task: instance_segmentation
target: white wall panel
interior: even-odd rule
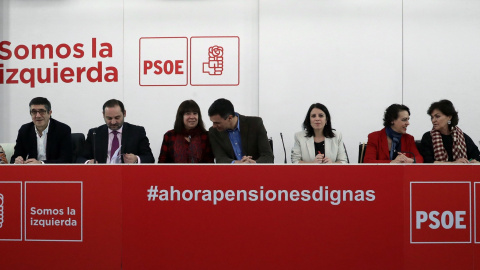
[[[10,48],[23,44],[29,47],[33,44],[52,44],[54,48],[63,42],[72,46],[77,43],[84,43],[85,56],[79,59],[71,57],[62,60],[56,56],[52,59],[34,59],[28,58],[24,60],[11,59],[0,63],[10,68],[53,68],[53,62],[57,62],[59,67],[87,67],[96,66],[98,61],[102,61],[104,66],[114,66],[118,69],[119,81],[110,83],[103,82],[89,83],[83,78],[82,82],[38,84],[33,88],[23,83],[15,84],[0,84],[0,107],[1,116],[0,141],[14,142],[16,138],[19,127],[23,124],[31,121],[28,111],[28,103],[33,97],[42,96],[47,97],[52,103],[52,117],[70,125],[72,132],[82,132],[86,134],[89,128],[102,124],[101,107],[108,98],[123,98],[123,5],[121,1],[110,0],[62,1],[47,0],[29,1],[14,1],[4,0],[0,3],[2,18],[2,29],[0,41],[8,41],[12,43]],[[104,59],[91,57],[91,38],[96,38],[98,42],[107,42],[113,45],[113,57]]]
[[[404,2],[404,102],[412,109],[411,132],[418,141],[425,132],[429,131],[432,127],[430,119],[426,112],[431,103],[443,99],[451,100],[459,113],[459,127],[471,137],[477,145],[480,138],[480,128],[479,121],[480,113],[478,105],[480,101],[480,15],[480,2],[464,0],[454,1],[409,0]]]
[[[290,151],[294,143],[294,133],[302,130],[301,126],[310,105],[317,102],[325,104],[332,115],[333,127],[342,132],[351,162],[357,163],[359,142],[366,141],[368,133],[381,129],[384,109],[391,104],[402,102],[401,81],[402,12],[401,1],[315,1],[309,0],[287,1],[260,0],[260,41],[259,48],[260,100],[260,114],[263,118],[269,134],[275,141],[274,151],[276,163],[283,162],[283,153],[279,133],[283,131],[288,158],[290,164]]]
[[[239,1],[234,0],[218,1],[213,0],[207,1],[149,1],[125,0],[125,97],[128,114],[127,121],[145,126],[155,158],[159,155],[164,132],[173,128],[176,112],[181,102],[187,99],[194,99],[200,106],[207,130],[211,125],[207,111],[212,102],[217,99],[223,97],[231,100],[238,112],[242,114],[251,115],[258,115],[258,4],[256,0]],[[186,37],[190,40],[191,36],[238,36],[240,40],[240,84],[236,86],[155,86],[141,87],[138,80],[139,64],[139,38],[144,37]]]

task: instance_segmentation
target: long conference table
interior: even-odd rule
[[[189,165],[0,165],[0,269],[480,269],[480,212],[480,166],[474,165],[417,165]]]

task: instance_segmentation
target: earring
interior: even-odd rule
[[[450,119],[447,123],[448,123],[449,126],[451,123]]]

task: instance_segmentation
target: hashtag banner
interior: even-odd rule
[[[370,165],[348,166],[323,166],[320,174],[317,166],[257,165],[253,166],[191,165],[169,165],[155,166],[138,164],[134,166],[118,165],[85,167],[76,165],[20,166],[7,165],[2,167],[0,210],[4,215],[0,232],[0,250],[7,256],[0,256],[0,269],[50,269],[100,269],[312,269],[474,269],[480,255],[473,251],[480,247],[479,232],[480,201],[477,193],[480,189],[480,166],[392,166]],[[83,223],[73,223],[82,217]]]

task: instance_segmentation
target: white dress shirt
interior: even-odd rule
[[[47,159],[46,154],[47,139],[50,121],[49,122],[46,129],[39,135],[39,131],[38,131],[37,127],[35,127],[37,140],[37,155],[36,159],[39,161],[42,161]]]

